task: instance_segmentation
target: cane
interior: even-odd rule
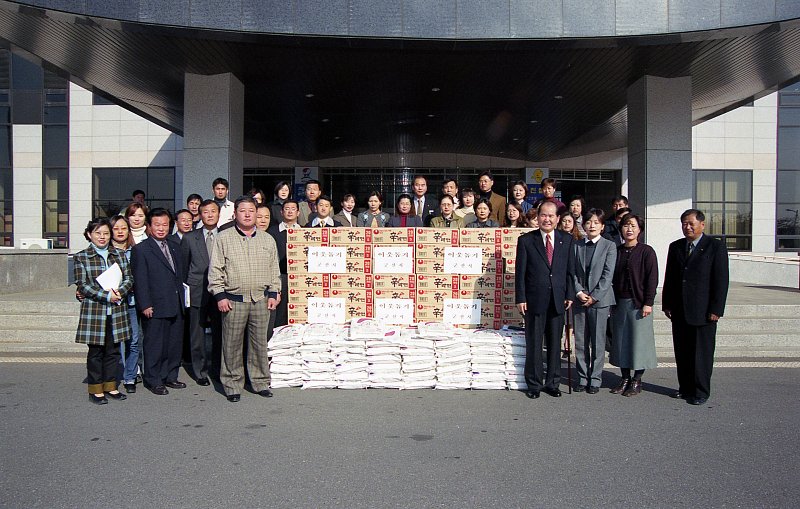
[[[572,393],[571,365],[571,350],[570,327],[570,316],[572,312],[571,306],[570,309],[566,310],[565,315],[566,320],[565,327],[565,340],[564,355],[567,360],[568,381],[569,385],[568,390],[568,394]]]

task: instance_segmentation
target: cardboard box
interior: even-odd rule
[[[500,275],[494,274],[486,274],[482,275],[459,275],[458,289],[462,290],[494,289],[502,287],[502,279]]]
[[[502,228],[501,235],[501,244],[512,244],[516,245],[519,236],[532,231],[536,231],[532,228]]]
[[[514,274],[515,272],[515,263],[516,259],[514,258],[504,258],[504,272],[507,274]]]
[[[369,259],[348,258],[346,262],[346,269],[348,273],[361,273],[370,274],[371,272],[372,261]]]
[[[416,277],[417,289],[459,289],[459,275],[435,275],[417,274]]]
[[[443,309],[443,305],[427,305],[418,303],[415,307],[415,321],[442,321],[444,313]]]
[[[308,273],[308,259],[287,259],[287,273],[291,275],[292,274],[304,274]]]
[[[307,302],[310,297],[328,297],[330,290],[327,288],[310,288],[302,289],[290,288],[288,292],[289,303],[300,303]]]
[[[415,243],[420,244],[435,244],[455,246],[459,245],[459,229],[429,228],[417,228],[415,234]]]
[[[472,245],[495,245],[500,244],[501,234],[502,229],[482,228],[465,228],[460,230],[459,235],[459,242],[461,246]]]
[[[346,251],[346,256],[348,260],[353,259],[371,259],[372,249],[372,245],[360,243],[358,244],[333,244],[332,242],[331,247],[343,247]]]
[[[345,317],[348,321],[353,318],[364,317],[373,317],[373,303],[350,302],[346,302]]]
[[[327,246],[329,242],[329,228],[302,228],[298,229],[290,228],[286,230],[287,232],[287,244],[309,244],[314,245]]]
[[[513,289],[516,285],[515,281],[516,277],[515,274],[503,274],[502,277],[502,284],[503,288],[509,288]]]
[[[444,275],[444,261],[436,259],[416,259],[415,264],[416,270],[414,271],[418,274],[440,275]]]
[[[376,289],[373,291],[374,299],[416,299],[416,290],[404,288],[404,289],[397,288],[391,289]]]
[[[498,275],[503,273],[503,258],[498,258],[492,257],[484,260],[482,271],[484,275]]]
[[[458,290],[448,289],[426,290],[428,289],[418,289],[416,292],[416,303],[424,305],[443,306],[445,299],[455,299],[459,298]]]
[[[301,289],[318,288],[330,288],[330,275],[326,274],[309,274],[295,273],[293,274],[288,274],[287,280],[289,288]]]
[[[287,304],[288,320],[288,324],[304,323],[308,322],[307,321],[308,306],[307,302],[303,302],[297,303],[290,302]]]
[[[373,290],[345,288],[347,289],[330,289],[330,298],[344,298],[347,305],[355,303],[367,304],[372,303],[373,295]]]
[[[364,244],[372,244],[372,230],[368,228],[342,227],[330,228],[330,244],[335,245]]]
[[[415,228],[411,227],[403,228],[388,228],[376,228],[371,230],[372,244],[375,245],[381,244],[392,245],[396,245],[405,244],[409,245],[415,243]]]
[[[505,288],[501,290],[501,298],[499,302],[502,304],[515,304],[516,294],[516,290],[513,288]]]
[[[500,255],[504,258],[516,258],[517,244],[503,243],[500,251]]]
[[[458,290],[458,297],[462,299],[478,299],[487,304],[499,303],[502,296],[502,290],[493,288],[489,289],[486,288],[482,289],[464,289]]]
[[[376,274],[373,276],[373,288],[377,290],[404,289],[416,289],[417,276],[413,274]]]
[[[440,244],[427,244],[417,243],[415,246],[415,258],[420,259],[436,259],[442,261],[444,260],[446,245]]]
[[[499,316],[501,319],[510,320],[514,320],[521,319],[522,316],[517,307],[516,304],[510,303],[506,303],[501,305]]]
[[[287,260],[291,259],[296,260],[307,260],[308,256],[308,252],[309,244],[299,244],[287,243],[286,250]]]
[[[371,289],[373,286],[372,276],[371,275],[352,272],[354,273],[342,274],[330,274],[330,288],[337,289],[346,289],[350,288],[355,289]]]

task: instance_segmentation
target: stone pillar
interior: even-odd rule
[[[13,125],[12,132],[13,162],[13,224],[14,246],[18,248],[22,239],[32,238],[37,239],[42,238],[43,230],[43,129],[41,124],[24,125]]]
[[[680,225],[680,214],[692,205],[693,189],[692,156],[691,77],[667,78],[644,76],[631,85],[628,90],[628,194],[630,205],[634,212],[643,216],[646,222],[645,242],[654,248],[657,254],[661,276],[658,284],[662,285],[668,245],[672,241],[682,236]]]
[[[244,117],[244,86],[232,73],[209,75],[185,74],[184,107],[183,167],[182,178],[182,192],[175,192],[182,195],[181,208],[189,194],[197,193],[206,198],[213,198],[211,184],[216,177],[224,177],[230,182],[229,197],[232,201],[243,193],[243,139]]]

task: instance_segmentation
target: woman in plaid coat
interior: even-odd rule
[[[124,253],[110,246],[111,236],[111,225],[107,218],[98,218],[89,222],[83,235],[92,243],[87,248],[74,256],[74,278],[79,292],[85,297],[81,304],[80,316],[75,342],[89,345],[87,357],[87,377],[90,400],[97,404],[107,404],[106,395],[116,400],[123,400],[127,397],[117,390],[116,377],[120,360],[119,342],[129,340],[131,333],[126,296],[133,286],[133,281],[127,259]],[[116,262],[122,271],[122,280],[118,289],[104,290],[95,279]]]

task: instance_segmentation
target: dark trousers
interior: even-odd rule
[[[535,314],[529,310],[525,315],[526,359],[524,372],[528,390],[539,391],[544,387],[555,389],[559,387],[560,381],[560,343],[564,327],[564,314],[558,314],[552,301],[546,312],[541,314]],[[543,364],[543,345],[545,341],[547,346],[547,371],[545,379]]]
[[[87,355],[87,372],[88,392],[92,394],[97,394],[107,391],[112,391],[116,389],[116,376],[120,359],[119,345],[114,342],[111,316],[107,316],[106,321],[105,341],[104,345],[88,345],[89,349]]]
[[[190,347],[192,371],[196,379],[203,378],[208,378],[210,373],[216,379],[219,375],[221,352],[221,322],[220,315],[216,307],[216,302],[212,301],[206,307],[191,307],[188,311],[188,325],[190,333]],[[206,334],[205,329],[210,326],[212,332],[210,336]]]
[[[288,323],[288,274],[280,274],[281,282],[281,300],[274,313],[275,317],[273,326],[277,327],[289,324]],[[270,338],[271,336],[271,329],[270,331]]]
[[[683,318],[673,315],[672,323],[673,343],[675,353],[678,379],[680,392],[688,397],[705,398],[710,397],[710,384],[712,373],[717,323],[713,322],[700,326],[688,325]]]
[[[143,380],[146,386],[151,387],[161,386],[168,382],[177,381],[182,354],[183,336],[184,327],[182,314],[171,318],[152,318],[143,320],[144,330],[144,368]]]

